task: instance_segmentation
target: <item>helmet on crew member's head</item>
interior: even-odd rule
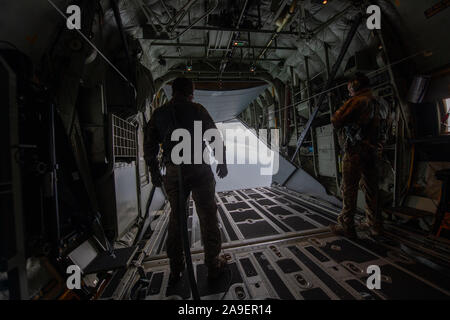
[[[351,87],[354,93],[355,93],[370,86],[370,81],[368,77],[362,73],[360,72],[356,72],[349,80],[348,82],[349,92]]]
[[[172,86],[172,95],[175,96],[188,98],[192,96],[193,96],[194,88],[193,82],[189,79],[184,77],[178,77],[173,81]]]

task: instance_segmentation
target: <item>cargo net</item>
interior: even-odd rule
[[[113,145],[113,155],[115,160],[120,161],[134,161],[136,158],[137,152],[136,131],[136,127],[131,123],[125,120],[114,115],[112,115],[112,123]]]

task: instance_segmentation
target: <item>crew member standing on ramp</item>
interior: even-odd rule
[[[201,123],[202,131],[202,137],[208,129],[218,129],[207,111],[202,105],[192,102],[194,89],[192,81],[186,78],[178,78],[173,81],[172,88],[172,100],[154,111],[145,131],[144,144],[144,156],[150,171],[153,185],[160,187],[163,182],[171,207],[166,246],[170,264],[171,273],[169,279],[169,284],[175,284],[180,280],[185,266],[183,251],[181,232],[178,220],[181,214],[186,214],[186,207],[180,208],[181,212],[177,212],[179,197],[179,176],[176,162],[172,157],[172,150],[179,142],[170,140],[175,129],[184,129],[189,132],[191,139],[191,161],[184,162],[181,166],[182,188],[185,206],[188,201],[191,191],[199,219],[202,239],[204,246],[204,253],[205,264],[208,268],[208,278],[212,280],[217,279],[225,270],[227,263],[226,259],[220,255],[221,249],[221,234],[218,226],[217,207],[215,200],[215,179],[209,163],[205,163],[202,157],[207,144],[202,140],[201,155],[195,154],[196,150],[194,146],[194,125]],[[225,148],[222,138],[214,144],[223,146],[222,155],[217,157],[218,149],[213,149],[218,163],[216,172],[220,178],[224,178],[228,173],[226,162]],[[162,177],[157,157],[160,150],[160,143],[163,151],[162,162],[166,169],[166,174]],[[193,161],[201,157],[201,162]]]
[[[338,218],[338,224],[330,226],[332,232],[352,238],[356,237],[354,218],[357,207],[357,197],[360,182],[365,195],[366,207],[366,222],[362,224],[369,228],[370,232],[375,237],[383,231],[378,207],[378,181],[377,160],[380,156],[381,147],[379,133],[380,119],[378,111],[379,104],[372,94],[369,80],[364,74],[358,73],[348,83],[347,87],[351,97],[334,114],[331,121],[335,129],[339,130],[339,140],[344,151],[342,173],[342,182],[343,208]]]

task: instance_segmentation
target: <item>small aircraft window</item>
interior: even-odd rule
[[[444,108],[443,113],[440,118],[441,128],[441,134],[450,134],[450,98],[448,98],[444,100],[443,103]]]

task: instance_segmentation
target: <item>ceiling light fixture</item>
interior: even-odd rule
[[[187,72],[191,72],[193,69],[193,67],[192,58],[190,59],[189,60],[186,65],[186,70]]]
[[[238,40],[234,40],[233,42],[233,46],[236,47],[242,47],[246,45],[247,43],[246,41]]]

